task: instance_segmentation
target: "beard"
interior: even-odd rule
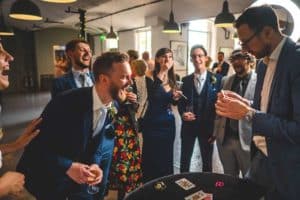
[[[243,64],[235,64],[233,67],[235,72],[236,72],[237,75],[241,75],[245,73],[245,69]]]
[[[79,58],[78,58],[76,59],[75,60],[76,65],[83,69],[88,68],[89,68],[90,64],[90,61],[88,65],[84,64],[86,63],[81,62]]]
[[[112,81],[109,89],[110,97],[111,95],[112,99],[117,100],[119,99],[119,94],[120,90],[125,88],[125,86],[121,88],[116,84],[113,82]]]
[[[257,52],[255,56],[256,56],[257,59],[259,59],[263,58],[267,56],[270,56],[271,54],[271,46],[270,44],[266,44],[263,49],[259,52]]]

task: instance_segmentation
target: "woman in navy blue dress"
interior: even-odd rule
[[[149,104],[141,125],[143,137],[142,164],[143,178],[145,183],[153,179],[171,174],[173,174],[173,145],[175,137],[175,120],[171,108],[171,104],[176,102],[180,96],[180,92],[175,90],[176,83],[173,63],[173,54],[171,50],[167,48],[162,48],[156,53],[155,62],[155,68],[153,72],[153,81],[147,85]]]

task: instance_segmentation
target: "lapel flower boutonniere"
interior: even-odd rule
[[[116,107],[113,105],[109,108],[108,108],[107,112],[108,116],[111,121],[108,125],[105,126],[105,133],[108,138],[114,138],[115,136],[115,131],[114,131],[115,129],[114,124],[116,120],[116,116],[118,111]]]
[[[118,112],[117,108],[113,105],[109,108],[108,109],[108,117],[113,120],[115,120],[116,116]]]
[[[217,79],[215,75],[211,75],[210,81],[212,85],[216,84],[217,80]]]

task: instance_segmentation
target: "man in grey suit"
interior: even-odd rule
[[[240,170],[244,177],[250,164],[250,147],[252,134],[252,130],[251,123],[244,119],[238,120],[230,119],[225,117],[217,116],[215,122],[214,135],[217,140],[217,146],[219,151],[219,155],[224,169],[224,174],[229,174],[235,176],[239,176]],[[228,77],[224,77],[222,81],[222,89],[231,91],[235,92],[239,94],[250,101],[253,101],[256,82],[256,73],[252,70],[251,65],[255,64],[255,58],[250,54],[241,50],[236,50],[231,53],[230,61],[236,73]]]

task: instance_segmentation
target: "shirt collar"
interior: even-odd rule
[[[201,80],[205,80],[207,75],[207,70],[205,70],[202,74],[196,73],[194,73],[194,77],[200,79]]]
[[[112,103],[111,101],[108,105],[104,105],[101,100],[96,91],[96,89],[94,85],[92,89],[93,101],[93,110],[94,112],[102,108],[107,109],[112,107]]]
[[[72,72],[73,74],[76,78],[79,77],[80,74],[83,74],[89,76],[89,69],[88,68],[84,69],[84,71],[77,70],[73,68],[72,67]]]
[[[283,46],[286,40],[286,37],[283,37],[283,38],[277,46],[273,51],[270,56],[270,59],[273,60],[278,60],[280,54]]]

